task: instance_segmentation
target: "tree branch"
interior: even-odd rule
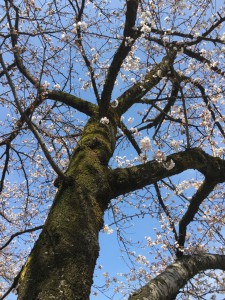
[[[133,134],[126,126],[123,122],[120,122],[118,125],[123,132],[126,136],[136,151],[138,155],[140,155],[142,151],[141,150],[134,137]]]
[[[171,118],[168,114],[175,102],[176,102],[179,90],[179,86],[177,82],[174,82],[172,88],[171,94],[166,105],[165,105],[164,109],[162,109],[156,105],[157,104],[152,103],[152,106],[156,108],[156,109],[161,112],[149,123],[140,129],[141,130],[143,130],[143,128],[151,128],[154,126],[156,129],[153,137],[155,137],[161,126],[166,117],[169,119]],[[148,120],[144,121],[147,122]]]
[[[175,240],[178,241],[178,237],[175,226],[174,222],[172,218],[169,210],[167,206],[165,205],[161,195],[159,187],[157,183],[154,183],[154,188],[155,186],[156,193],[159,203],[162,208],[168,219],[172,230],[174,234]]]
[[[57,101],[65,104],[76,109],[81,112],[89,116],[92,116],[96,111],[97,113],[97,106],[87,101],[75,96],[65,92],[61,91],[52,90],[48,90],[47,93],[46,98],[49,99]]]
[[[129,300],[147,299],[156,300],[168,300],[175,299],[174,297],[178,294],[179,290],[192,278],[197,274],[203,271],[210,269],[216,269],[225,270],[225,255],[211,254],[197,254],[199,255],[184,256],[166,268],[166,270],[159,275],[137,291],[134,292],[129,298]]]
[[[118,168],[111,171],[111,175],[110,179],[113,187],[112,192],[112,197],[116,197],[123,194],[143,188],[144,186],[152,184],[164,178],[172,176],[180,173],[186,170],[191,169],[195,169],[202,173],[207,178],[212,178],[215,183],[225,182],[225,161],[218,157],[214,157],[208,154],[199,148],[194,148],[189,150],[170,155],[167,158],[167,162],[173,161],[176,165],[171,169],[167,169],[164,164],[155,160],[136,166],[128,168]]]
[[[9,245],[12,240],[16,237],[26,233],[29,233],[35,231],[40,230],[44,227],[43,226],[42,224],[41,226],[39,226],[32,228],[21,231],[11,235],[7,242],[4,245],[0,247],[0,251],[1,251]]]
[[[5,68],[7,68],[7,71],[9,71],[13,69],[15,66],[16,68],[16,64],[14,61],[13,63],[9,65]],[[5,75],[5,74],[4,70],[0,72],[0,78]]]
[[[2,191],[4,186],[4,182],[6,174],[8,167],[9,159],[10,143],[6,144],[6,149],[3,155],[1,156],[5,155],[6,156],[5,161],[5,163],[3,169],[1,178],[0,183],[0,194]]]
[[[161,62],[155,65],[150,72],[148,72],[143,80],[134,84],[132,87],[127,90],[117,99],[119,102],[117,109],[118,114],[121,115],[125,113],[132,105],[138,102],[140,102],[140,99],[145,95],[154,87],[160,82],[161,78],[162,77],[167,76],[170,71],[172,65],[175,58],[176,52],[171,50],[170,50],[168,54],[163,58]],[[157,71],[160,71],[160,76],[157,75]]]
[[[203,100],[207,108],[211,114],[212,118],[215,123],[215,124],[223,136],[224,138],[225,136],[225,132],[223,128],[220,123],[216,120],[216,116],[212,106],[214,106],[215,109],[220,115],[221,116],[220,112],[219,112],[217,107],[214,105],[212,104],[211,106],[209,99],[210,98],[206,93],[205,88],[197,81],[196,81],[189,77],[184,75],[177,74],[178,77],[185,81],[189,82],[199,89]]]
[[[139,35],[135,35],[135,31],[133,28],[135,25],[137,15],[138,5],[139,0],[126,0],[127,6],[125,25],[124,32],[124,37],[117,51],[114,56],[111,64],[108,71],[102,93],[101,98],[100,113],[104,115],[107,109],[108,109],[111,98],[112,91],[119,71],[124,60],[130,51],[132,46]]]
[[[15,62],[19,70],[34,86],[39,87],[40,84],[38,78],[37,78],[31,74],[29,70],[24,66],[23,61],[20,55],[21,50],[17,43],[18,39],[19,25],[19,10],[11,1],[10,3],[15,13],[15,23],[13,27],[10,16],[10,11],[9,13],[10,8],[7,1],[5,1],[6,7],[6,12],[7,18],[11,33],[11,40],[14,52],[13,50],[13,52],[15,60]]]
[[[209,68],[218,74],[222,76],[224,76],[225,74],[225,72],[221,70],[221,69],[216,66],[212,66],[210,60],[207,59],[200,54],[192,51],[190,49],[184,48],[184,54],[185,54],[190,57],[193,58],[197,59],[196,60],[208,65]]]
[[[9,74],[6,67],[1,53],[0,54],[0,63],[2,66],[3,70],[5,73],[15,101],[16,106],[21,116],[27,124],[30,130],[31,130],[38,142],[48,161],[53,169],[58,175],[61,178],[66,179],[66,177],[65,175],[55,162],[51,156],[45,144],[32,122],[27,116],[24,112],[20,105],[19,99],[18,99],[15,87]]]
[[[179,257],[183,255],[183,251],[179,251],[183,249],[185,241],[187,227],[194,218],[194,217],[198,211],[201,204],[205,199],[213,190],[216,185],[216,183],[212,178],[208,179],[206,178],[202,185],[199,188],[190,201],[190,204],[186,212],[181,219],[179,223],[179,232],[178,243],[179,247],[177,250],[177,257]]]

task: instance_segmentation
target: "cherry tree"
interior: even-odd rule
[[[0,187],[0,244],[1,266],[0,299],[6,299],[10,293],[18,293],[18,300],[33,299],[89,299],[92,287],[92,295],[103,293],[110,298],[119,295],[124,299],[214,299],[225,292],[224,200],[225,164],[224,88],[225,84],[225,1],[201,0],[197,1],[183,0],[63,0],[3,0],[0,5],[0,100],[1,110],[0,147],[1,168]],[[112,276],[97,264],[99,253],[99,236],[100,232],[117,236],[118,242],[129,266],[129,272],[121,274],[124,280]],[[93,280],[95,272],[104,272],[101,287]],[[138,229],[143,219],[150,229],[147,234]],[[128,230],[132,228],[138,235],[131,241]]]

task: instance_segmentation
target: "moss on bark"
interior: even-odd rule
[[[102,227],[103,223],[103,215],[110,199],[111,192],[108,177],[108,169],[107,164],[114,150],[115,142],[115,129],[111,123],[108,125],[102,125],[97,118],[90,119],[85,128],[81,139],[71,159],[66,175],[70,177],[70,185],[65,182],[61,183],[43,230],[31,253],[20,278],[19,295],[18,300],[55,299],[73,299],[82,300],[89,299],[90,290],[95,266],[99,253],[98,234]]]

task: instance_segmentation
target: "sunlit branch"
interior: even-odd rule
[[[139,128],[138,127],[138,131],[141,131],[145,129],[149,129],[153,127],[156,127],[156,132],[155,130],[154,136],[156,135],[162,123],[165,119],[172,120],[170,121],[182,123],[182,120],[180,119],[174,119],[172,116],[168,115],[168,114],[175,102],[177,98],[179,90],[179,87],[176,82],[175,82],[172,87],[172,89],[171,94],[169,98],[167,98],[167,103],[163,109],[162,109],[158,106],[152,101],[149,103],[148,99],[142,98],[138,103],[149,104],[160,112],[156,117],[152,119],[148,119],[144,118],[143,121],[147,124]]]
[[[5,145],[12,142],[17,136],[22,128],[25,122],[24,115],[26,115],[28,119],[29,118],[37,107],[42,103],[42,99],[40,98],[36,98],[34,102],[25,110],[23,114],[20,118],[15,124],[16,124],[16,128],[10,133],[6,134],[7,137],[0,142],[0,146]]]
[[[161,96],[167,84],[167,82],[166,81],[162,87],[161,89],[160,87],[159,93],[158,93],[156,98],[154,102],[153,100],[152,103],[148,103],[151,102],[147,99],[143,99],[143,97],[140,101],[140,103],[145,103],[144,100],[145,102],[146,100],[146,104],[150,104],[150,107],[142,118],[142,122],[146,121],[146,119],[150,112],[154,104],[159,101],[159,98],[161,101]],[[168,100],[168,99],[169,98],[165,99]]]
[[[225,255],[213,254],[198,254],[196,255],[188,256],[184,256],[166,268],[164,272],[163,272],[141,288],[133,293],[129,298],[129,300],[147,299],[156,300],[170,300],[175,298],[181,288],[192,278],[197,274],[202,271],[210,269],[214,269],[225,270]]]
[[[171,170],[165,167],[163,162],[159,162],[154,160],[148,162],[140,165],[127,168],[118,168],[111,171],[111,178],[114,187],[112,192],[114,197],[143,188],[144,186],[152,184],[164,178],[172,176],[180,173],[186,170],[191,169],[195,169],[197,170],[207,177],[214,178],[215,183],[224,182],[225,180],[225,161],[218,157],[214,157],[208,154],[199,148],[195,148],[184,151],[167,156],[167,162],[173,161],[175,165]]]
[[[162,111],[161,108],[154,104],[152,104],[155,108],[161,112],[152,122],[156,128],[153,138],[154,139],[157,134],[157,133],[161,127],[162,124],[166,117],[170,120],[171,117],[168,114],[172,107],[175,103],[178,95],[179,90],[179,86],[177,82],[175,81],[173,84],[171,94],[166,105]]]
[[[83,13],[85,5],[85,0],[82,0],[81,3],[80,8],[77,0],[76,3],[78,11],[78,16],[77,17],[79,22],[81,20]],[[70,0],[71,5],[72,5],[72,1]]]
[[[58,175],[61,178],[65,178],[65,175],[55,162],[50,154],[50,153],[47,148],[45,143],[42,139],[32,122],[28,119],[25,119],[26,123],[27,123],[29,128],[32,132],[37,140],[42,150],[45,155],[45,156],[53,169]]]
[[[220,25],[225,21],[225,17],[222,18],[219,14],[218,14],[220,18],[208,29],[201,35],[198,37],[195,43],[191,43],[191,42],[186,44],[185,42],[185,45],[193,45],[198,43],[204,40],[206,40],[210,41],[214,43],[220,43],[224,44],[224,41],[222,41],[219,39],[218,38],[214,39],[209,37],[207,40],[206,38],[214,29],[219,28]]]
[[[26,179],[26,184],[27,194],[26,198],[27,200],[30,194],[29,183],[29,182],[26,170],[23,163],[23,160],[22,160],[20,151],[18,151],[14,148],[12,146],[12,149],[17,155],[20,161],[22,170],[24,175],[25,181]]]
[[[95,79],[95,73],[90,61],[87,56],[84,49],[82,41],[82,37],[80,27],[78,27],[77,30],[77,34],[78,38],[76,41],[76,43],[78,47],[86,65],[90,73],[91,81],[93,89],[97,101],[99,104],[100,98],[99,93],[97,87]],[[85,0],[82,0],[80,7],[79,6],[78,2],[76,0],[76,9],[72,1],[69,1],[71,6],[74,10],[75,14],[77,14],[76,19],[76,21],[77,23],[81,21],[84,10],[85,4]],[[78,11],[78,15],[77,13]]]

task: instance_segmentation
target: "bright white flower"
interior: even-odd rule
[[[113,233],[113,229],[110,229],[108,225],[105,225],[103,228],[103,232],[108,234],[112,234]]]
[[[151,32],[151,27],[146,24],[143,24],[141,28],[141,32],[143,32],[147,34],[147,33]]]
[[[43,83],[42,87],[45,92],[50,85],[50,83],[46,81],[44,81],[44,85]]]
[[[109,119],[106,117],[104,117],[100,119],[100,123],[105,125],[109,124]]]
[[[60,89],[60,85],[58,83],[54,85],[54,89]]]
[[[174,168],[175,164],[173,160],[171,158],[170,161],[166,162],[163,163],[163,167],[168,170],[170,170]]]
[[[78,23],[74,23],[73,26],[74,28],[71,32],[75,34],[76,34],[78,29],[80,29],[84,31],[87,31],[87,23],[79,21]]]
[[[144,265],[148,262],[145,256],[141,255],[138,255],[136,259],[137,262]]]
[[[61,36],[60,40],[64,42],[68,41],[69,37],[65,34],[67,33],[63,33]]]
[[[142,150],[147,151],[149,150],[151,145],[150,140],[147,136],[145,137],[142,139],[141,138],[140,145]]]
[[[114,101],[113,102],[111,105],[111,107],[116,108],[117,107],[119,103],[117,99]]]

